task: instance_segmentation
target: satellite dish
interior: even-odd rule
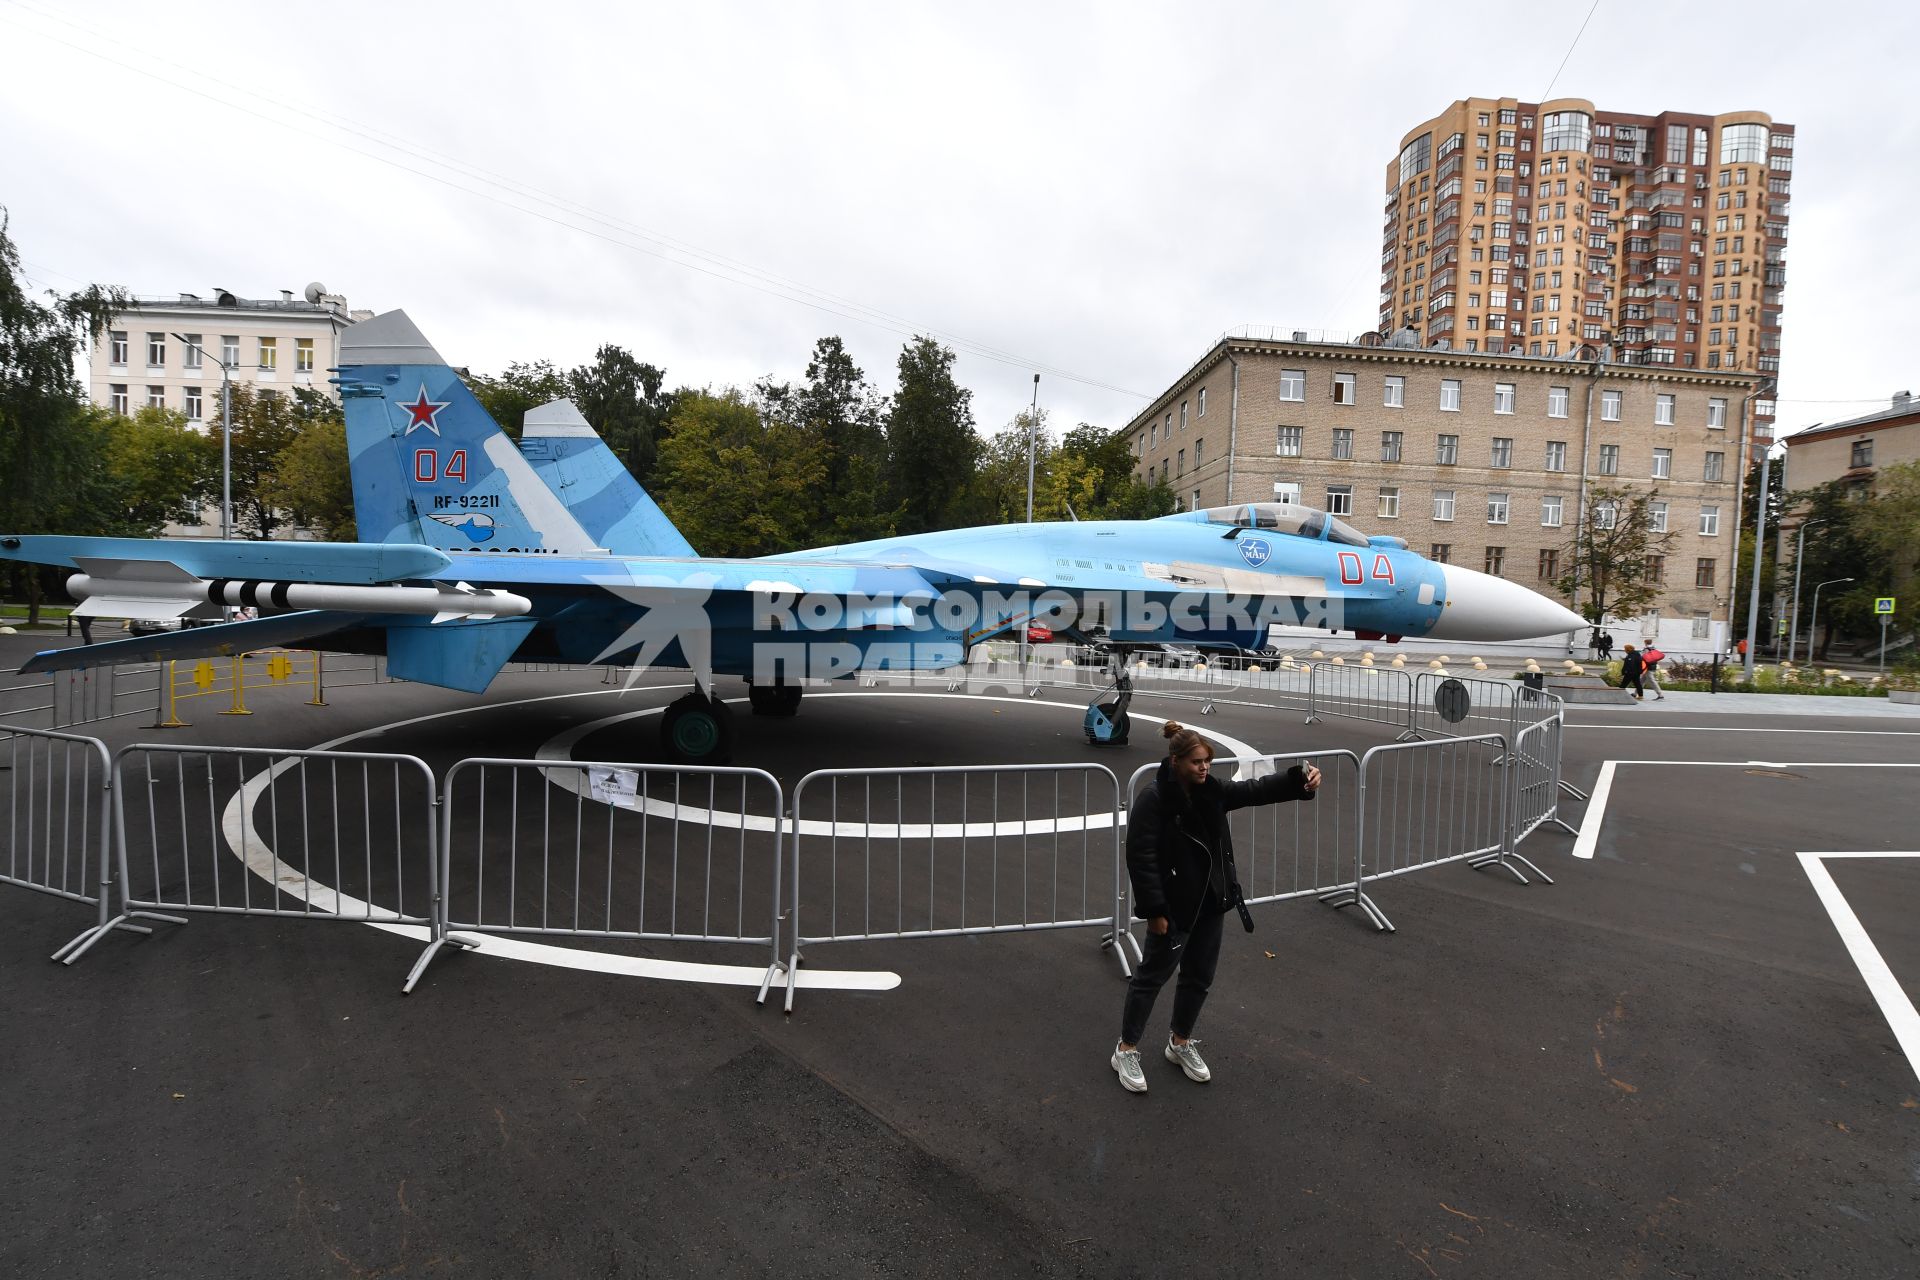
[[[305,300],[311,304],[318,304],[326,294],[326,288],[321,282],[315,281],[310,283],[304,288],[303,295]]]

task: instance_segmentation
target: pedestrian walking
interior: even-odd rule
[[[1656,701],[1664,699],[1664,693],[1657,678],[1657,664],[1664,660],[1665,654],[1656,647],[1649,645],[1641,652],[1644,666],[1643,675],[1644,683],[1652,688]]]
[[[1141,794],[1129,816],[1126,856],[1137,915],[1149,922],[1142,956],[1129,985],[1123,1008],[1121,1034],[1109,1061],[1124,1088],[1135,1093],[1148,1090],[1138,1048],[1159,989],[1178,971],[1179,975],[1165,1056],[1191,1080],[1204,1083],[1212,1077],[1192,1035],[1215,974],[1225,913],[1237,907],[1247,930],[1253,927],[1238,881],[1227,814],[1242,807],[1313,798],[1322,776],[1311,764],[1256,779],[1223,782],[1210,774],[1213,748],[1196,732],[1170,720],[1162,728],[1170,749],[1155,778]]]
[[[1601,631],[1599,639],[1599,656],[1602,661],[1610,661],[1612,657],[1614,641],[1609,632]]]
[[[1635,693],[1636,700],[1644,700],[1645,690],[1642,678],[1645,668],[1645,660],[1632,643],[1626,643],[1623,650],[1621,681],[1621,688],[1632,687]]]

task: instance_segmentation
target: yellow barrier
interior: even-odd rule
[[[167,663],[165,716],[154,727],[165,728],[191,727],[178,714],[179,703],[192,698],[220,694],[230,695],[231,705],[219,713],[223,715],[252,715],[245,703],[246,692],[277,687],[311,687],[312,695],[306,705],[323,706],[323,656],[317,651],[272,650],[246,653],[223,659],[201,659],[188,663],[173,661]]]

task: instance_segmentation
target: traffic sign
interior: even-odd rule
[[[1896,597],[1881,597],[1876,599],[1874,611],[1876,615],[1890,615],[1895,613]]]

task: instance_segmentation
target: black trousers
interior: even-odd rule
[[[1183,1039],[1191,1037],[1213,980],[1222,941],[1224,915],[1209,906],[1203,909],[1191,933],[1181,933],[1173,926],[1165,936],[1148,932],[1143,943],[1143,956],[1131,978],[1123,1010],[1121,1043],[1139,1045],[1157,995],[1177,968],[1179,975],[1171,1024],[1173,1033]]]

